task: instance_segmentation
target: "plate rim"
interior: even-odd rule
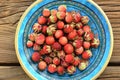
[[[111,38],[110,36],[111,42],[110,40],[111,44],[110,47],[111,45],[109,52],[107,59],[107,60],[104,65],[105,66],[102,66],[101,70],[94,76],[92,76],[94,77],[90,79],[94,80],[100,76],[102,74],[100,73],[104,73],[103,72],[107,66],[109,62],[112,55],[113,47],[114,40],[113,39],[113,33],[111,25],[109,20],[105,13],[98,4],[97,4],[92,0],[85,0],[87,1],[94,5],[101,13],[104,17],[108,25],[109,30],[110,32],[110,34]],[[18,49],[18,44],[17,46],[18,40],[18,33],[20,29],[21,25],[22,22],[24,18],[27,14],[32,8],[33,7],[37,4],[43,1],[44,0],[37,0],[31,4],[25,11],[20,19],[20,20],[16,29],[15,38],[15,49],[18,60],[22,68],[29,77],[34,80],[37,80],[26,68],[23,64],[20,58],[19,52]]]

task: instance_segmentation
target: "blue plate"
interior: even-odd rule
[[[97,78],[103,71],[107,65],[110,59],[112,53],[113,45],[113,36],[111,26],[107,17],[100,7],[91,0],[71,0],[66,1],[58,0],[46,0],[40,1],[42,0],[38,0],[32,4],[25,12],[21,18],[16,31],[15,42],[16,53],[20,63],[25,72],[33,79],[36,80],[92,80]],[[90,19],[89,23],[88,23],[91,27],[92,31],[96,34],[98,34],[98,38],[100,39],[100,46],[96,49],[92,49],[93,55],[91,59],[90,60],[89,66],[83,71],[81,71],[77,70],[73,75],[64,74],[63,76],[59,76],[57,73],[51,74],[46,71],[48,70],[42,71],[42,72],[38,70],[37,65],[37,63],[32,62],[30,57],[31,57],[33,50],[26,47],[26,42],[28,39],[28,34],[32,33],[32,27],[35,22],[37,22],[38,17],[40,16],[42,11],[44,8],[53,9],[57,9],[58,6],[63,4],[67,5],[67,10],[70,11],[72,10],[81,12],[82,15],[85,15],[89,17]]]

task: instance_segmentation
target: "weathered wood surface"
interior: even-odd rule
[[[0,0],[0,80],[30,80],[30,79],[24,72],[19,65],[18,61],[16,57],[14,46],[14,39],[16,27],[20,18],[23,13],[27,8],[31,4],[35,1],[33,0]],[[109,65],[106,69],[104,73],[97,79],[100,80],[120,80],[120,0],[94,0],[105,12],[107,15],[111,23],[113,31],[114,39],[114,47],[112,57],[110,61]]]

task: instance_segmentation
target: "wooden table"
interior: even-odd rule
[[[20,66],[19,62],[18,61],[15,53],[14,42],[15,31],[19,20],[21,16],[28,6],[33,3],[33,0],[0,0],[0,80],[31,80],[26,74]],[[94,0],[105,12],[110,20],[110,23],[111,21],[114,37],[114,48],[112,57],[108,66],[103,73],[97,80],[120,80],[120,0]]]

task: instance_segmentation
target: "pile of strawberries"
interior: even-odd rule
[[[29,34],[28,38],[30,39],[27,42],[27,47],[30,48],[32,47],[34,51],[33,55],[32,53],[32,58],[31,58],[33,61],[38,63],[38,66],[39,70],[43,71],[44,70],[47,68],[48,72],[53,73],[57,72],[59,75],[63,75],[66,71],[69,74],[74,74],[76,71],[77,66],[79,70],[85,70],[88,65],[88,61],[90,57],[91,59],[92,53],[90,49],[91,47],[96,48],[99,46],[99,39],[97,38],[95,38],[94,34],[91,30],[90,26],[88,26],[89,18],[86,16],[81,16],[80,13],[74,11],[68,12],[66,10],[66,6],[64,5],[60,5],[58,8],[58,10],[52,9],[54,10],[44,9],[42,13],[42,14],[43,15],[38,18],[38,23],[35,23],[33,26],[33,33]]]

